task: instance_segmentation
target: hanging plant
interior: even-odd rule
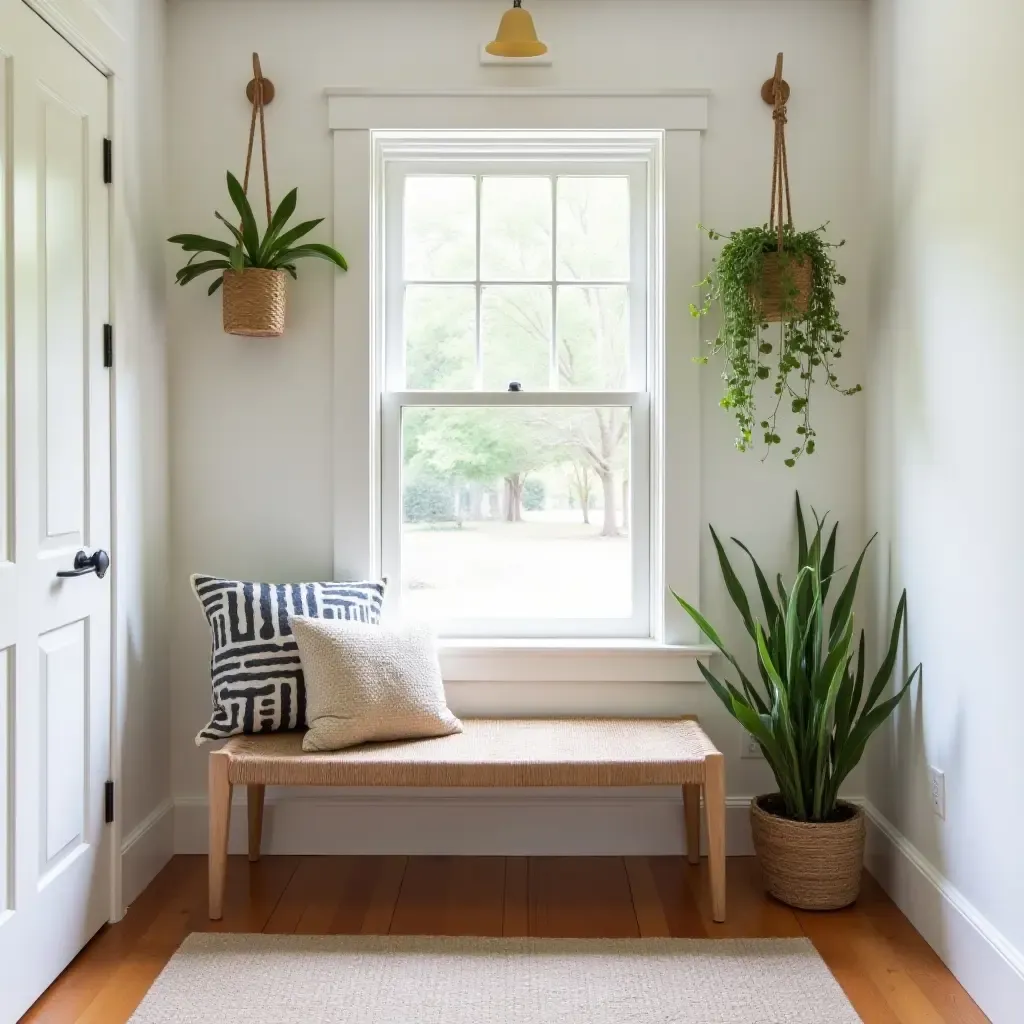
[[[846,335],[836,308],[835,289],[845,283],[832,253],[846,243],[825,241],[826,224],[810,231],[796,232],[793,226],[784,132],[788,86],[781,80],[782,54],[777,59],[776,76],[765,85],[774,104],[775,142],[770,222],[726,235],[700,226],[712,241],[727,240],[706,278],[697,285],[702,289],[701,306],[690,304],[691,315],[705,317],[716,304],[722,313],[718,335],[708,343],[713,356],[724,354],[723,378],[727,387],[719,405],[733,412],[739,428],[735,446],[744,452],[754,444],[755,424],[759,426],[768,452],[782,442],[777,419],[783,408],[799,416],[795,443],[784,463],[791,468],[802,455],[814,453],[816,434],[812,419],[813,384],[823,380],[832,390],[847,396],[861,391],[861,385],[841,388],[835,367]],[[769,411],[757,417],[755,392],[759,382],[773,380],[774,400]],[[773,323],[780,324],[777,334],[770,329]],[[707,364],[708,355],[696,361]]]
[[[224,285],[223,312],[224,329],[227,333],[262,337],[283,335],[285,307],[285,273],[297,279],[297,262],[312,257],[325,260],[346,271],[347,264],[342,254],[329,245],[299,241],[322,222],[322,218],[303,222],[289,228],[288,224],[297,206],[297,188],[288,193],[274,212],[268,215],[268,226],[261,235],[242,185],[229,171],[227,177],[228,190],[242,225],[240,229],[218,212],[214,214],[230,231],[230,238],[222,240],[194,234],[174,235],[168,240],[194,255],[176,274],[178,284],[184,286],[199,277],[212,272],[218,275],[208,288],[209,295]],[[201,255],[215,257],[196,262]]]
[[[167,239],[193,255],[176,274],[177,283],[183,286],[208,273],[218,274],[207,290],[210,296],[223,285],[223,325],[226,333],[252,337],[277,337],[283,335],[285,322],[285,274],[297,278],[297,264],[300,260],[314,258],[326,260],[342,270],[348,270],[346,260],[338,250],[326,244],[300,241],[322,222],[323,218],[302,222],[292,227],[288,226],[297,206],[297,189],[291,190],[273,212],[271,207],[264,119],[265,88],[268,98],[273,95],[269,81],[262,77],[258,57],[253,53],[254,78],[251,84],[253,109],[244,179],[242,184],[229,171],[226,176],[229,195],[239,219],[238,227],[219,212],[214,214],[228,230],[230,238],[221,239],[195,234],[179,234]],[[266,230],[261,233],[247,195],[257,117],[260,122],[267,223]]]

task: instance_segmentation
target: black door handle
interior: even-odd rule
[[[96,550],[91,556],[84,551],[77,552],[74,561],[74,569],[58,571],[56,575],[60,578],[68,578],[82,576],[94,572],[100,578],[104,577],[109,567],[110,561],[108,553],[101,549]]]

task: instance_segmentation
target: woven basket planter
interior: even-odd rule
[[[812,285],[812,265],[807,259],[796,260],[773,251],[764,255],[763,270],[760,282],[751,289],[751,296],[760,308],[762,322],[778,322],[804,317],[808,309]],[[795,294],[790,295],[790,291],[795,289]],[[787,296],[791,299],[787,307]]]
[[[751,802],[751,820],[754,845],[760,861],[766,891],[784,903],[803,910],[829,910],[842,908],[857,900],[860,889],[865,841],[865,821],[862,809],[840,801],[838,807],[849,813],[850,817],[834,822],[818,823],[800,822],[781,817],[765,809],[777,796],[758,796]]]
[[[228,270],[223,273],[223,325],[225,333],[249,337],[280,337],[284,334],[286,301],[285,281],[286,273],[280,270],[250,268],[239,272]]]

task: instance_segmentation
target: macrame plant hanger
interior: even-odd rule
[[[769,227],[777,230],[777,251],[782,252],[784,245],[784,221],[792,232],[793,226],[785,132],[787,121],[787,104],[791,87],[782,79],[783,53],[778,53],[776,61],[774,77],[766,82],[762,89],[762,97],[773,106],[774,140],[772,190]]]
[[[286,292],[284,270],[248,267],[239,272],[226,271],[224,277],[223,323],[226,333],[249,337],[279,337],[284,333]],[[272,101],[275,94],[274,85],[263,76],[258,54],[253,52],[253,76],[246,89],[246,94],[252,105],[246,160],[242,187],[244,194],[248,194],[255,144],[257,121],[259,126],[265,205],[268,228],[272,218],[272,208],[268,169],[265,106]]]
[[[776,235],[776,252],[765,254],[762,277],[756,291],[764,322],[778,322],[788,320],[806,313],[811,289],[811,267],[809,262],[790,258],[785,253],[786,230],[793,234],[793,223],[786,142],[787,104],[790,94],[790,85],[782,78],[783,54],[777,53],[774,77],[764,82],[761,91],[762,99],[773,107],[774,135],[772,182],[769,227]]]
[[[272,83],[263,77],[258,55],[255,51],[252,55],[254,79],[246,87],[246,94],[252,105],[252,111],[243,184],[243,190],[247,195],[253,154],[257,118],[259,122],[265,198],[268,226],[272,217],[272,213],[267,156],[267,143],[264,111],[265,105],[272,101],[275,91]]]

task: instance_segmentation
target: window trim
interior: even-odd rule
[[[403,407],[501,406],[506,407],[566,406],[630,407],[632,585],[633,613],[630,619],[486,619],[439,623],[439,630],[445,637],[539,640],[564,636],[602,641],[615,637],[656,641],[663,635],[660,606],[664,585],[664,547],[654,497],[662,490],[656,433],[664,419],[655,404],[663,391],[660,379],[661,317],[659,231],[660,218],[661,140],[657,132],[640,141],[635,132],[605,133],[599,138],[573,133],[443,133],[416,133],[415,138],[378,139],[375,214],[380,241],[374,263],[374,346],[379,385],[375,392],[380,409],[379,480],[376,509],[381,573],[394,579],[400,576],[402,507],[400,434]],[[442,392],[405,390],[402,335],[402,297],[406,284],[402,246],[401,182],[405,176],[431,174],[570,176],[575,167],[582,174],[623,174],[629,178],[631,202],[630,359],[629,391]],[[479,298],[486,283],[481,280],[478,217],[475,279],[431,282],[473,284],[477,290],[479,334]],[[536,282],[556,289],[561,283],[553,256],[550,279]],[[400,604],[400,598],[388,602],[394,609]],[[388,387],[398,380],[403,389]]]
[[[373,265],[381,242],[376,197],[383,185],[379,174],[381,144],[410,144],[421,131],[463,130],[475,139],[494,131],[550,130],[564,137],[567,124],[577,129],[576,138],[599,137],[606,131],[634,130],[640,146],[655,136],[662,140],[664,157],[659,190],[665,215],[658,244],[662,279],[683,284],[662,290],[661,328],[671,344],[661,346],[664,388],[672,401],[664,408],[663,447],[656,457],[669,468],[651,513],[671,524],[664,532],[663,572],[666,582],[683,595],[700,595],[702,522],[715,511],[702,506],[701,481],[704,470],[701,457],[701,376],[692,359],[702,350],[700,330],[687,309],[692,296],[687,284],[703,276],[702,241],[693,226],[705,218],[701,197],[701,135],[709,127],[710,90],[696,88],[626,88],[542,89],[516,86],[445,89],[392,89],[375,86],[346,86],[325,88],[325,117],[333,152],[332,242],[349,257],[349,273],[334,275],[332,445],[327,470],[333,477],[333,562],[335,579],[369,578],[380,574],[378,501],[380,407],[376,396],[380,378],[372,341],[376,327]],[[696,626],[664,591],[656,596],[653,617],[661,642],[690,647],[700,639]]]

